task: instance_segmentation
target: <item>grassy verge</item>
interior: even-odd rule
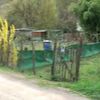
[[[86,58],[82,60],[81,65],[80,79],[79,81],[74,83],[62,82],[55,82],[50,80],[50,67],[47,67],[35,70],[37,71],[36,77],[35,75],[34,77],[32,71],[26,71],[23,73],[27,78],[31,79],[35,78],[33,79],[36,79],[39,84],[39,85],[43,86],[56,87],[71,88],[70,89],[81,93],[90,97],[94,100],[100,100],[100,54],[99,54],[97,55],[96,55],[92,57]],[[14,70],[14,71],[10,69],[5,67],[1,67],[0,70],[0,72],[5,72],[3,71],[10,72],[16,72],[16,70]]]
[[[80,75],[80,79],[79,81],[74,83],[62,82],[58,82],[50,81],[50,67],[40,68],[42,69],[37,69],[37,75],[35,76],[38,80],[39,84],[43,86],[57,87],[70,88],[72,90],[76,91],[88,96],[94,100],[100,100],[100,54],[98,55],[96,55],[92,57],[86,58],[83,59],[81,63]],[[31,78],[32,78],[32,74],[30,72],[26,72],[28,76],[26,77]]]

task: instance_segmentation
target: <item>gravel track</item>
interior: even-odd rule
[[[31,83],[30,81],[30,84],[28,80],[23,78],[22,76],[18,75],[0,74],[0,100],[90,100],[86,98],[78,95],[76,94],[71,93],[71,92],[58,89],[52,89],[48,88],[40,87],[36,85],[34,84],[36,83]]]

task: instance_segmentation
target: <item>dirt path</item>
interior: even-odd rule
[[[85,98],[72,93],[67,91],[63,91],[59,89],[52,89],[44,88],[37,86],[33,84],[33,85],[29,83],[28,84],[28,80],[26,80],[21,77],[20,78],[15,75],[15,76],[8,75],[2,74],[0,74],[0,100],[89,100]]]

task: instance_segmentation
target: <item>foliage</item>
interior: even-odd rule
[[[10,26],[9,28],[8,23],[5,19],[0,18],[0,55],[1,53],[0,63],[1,63],[5,65],[12,65],[16,63],[17,61],[17,50],[15,50],[15,48],[13,44],[14,35],[15,33],[15,29],[14,25]]]
[[[40,28],[42,29],[43,28],[52,28],[56,25],[57,17],[56,5],[55,0],[30,0],[26,1],[28,0],[15,0],[15,1],[12,6],[11,9],[11,11],[9,13],[8,18],[10,22],[15,24],[18,27],[23,27],[23,26]]]
[[[8,16],[9,22],[15,24],[17,28],[22,27],[32,27],[40,29],[44,29],[48,28],[55,29],[55,28],[62,29],[68,32],[72,32],[76,31],[76,16],[75,18],[74,14],[70,13],[70,10],[69,12],[68,8],[71,2],[75,2],[78,0],[27,0],[29,1],[25,0],[14,0],[13,5],[12,3],[11,8],[8,14]]]
[[[62,28],[65,32],[72,32],[72,33],[76,31],[76,18],[72,12],[70,12],[69,7],[69,6],[73,1],[74,3],[78,1],[76,0],[56,0],[57,4],[58,14],[58,28]]]
[[[5,17],[6,16],[8,11],[10,10],[8,9],[12,0],[0,0],[0,16]]]
[[[74,5],[74,11],[77,17],[79,18],[80,24],[84,30],[87,34],[88,35],[90,35],[89,39],[90,37],[91,39],[91,35],[96,33],[100,34],[100,0],[80,0],[78,4],[77,3],[75,7]]]

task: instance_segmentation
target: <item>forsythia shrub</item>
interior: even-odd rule
[[[0,62],[1,64],[9,66],[16,65],[17,61],[17,50],[14,45],[14,39],[15,33],[15,29],[14,25],[11,25],[9,28],[7,20],[0,18]]]

